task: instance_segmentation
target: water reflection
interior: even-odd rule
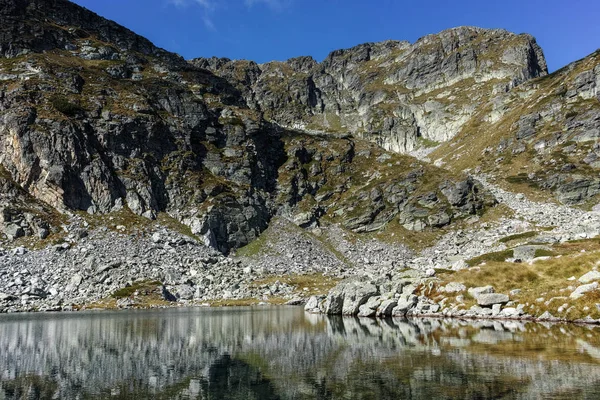
[[[195,309],[137,312],[42,315],[0,315],[0,399],[35,398],[279,399],[432,399],[477,398],[481,399],[600,398],[600,336],[597,328],[589,326],[553,325],[513,322],[468,322],[452,320],[376,320],[309,315],[297,308],[254,309]]]

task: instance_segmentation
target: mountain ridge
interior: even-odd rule
[[[600,61],[597,52],[549,76],[543,53],[531,35],[462,27],[427,36],[414,43],[389,41],[334,51],[321,64],[306,56],[263,64],[212,58],[186,61],[125,29],[65,0],[0,0],[0,15],[8,16],[0,31],[0,73],[0,272],[9,279],[0,280],[0,310],[73,309],[99,300],[113,308],[141,305],[137,289],[151,293],[144,301],[211,301],[240,303],[258,298],[278,303],[312,295],[309,310],[370,316],[410,313],[465,316],[491,316],[488,302],[479,307],[470,297],[445,296],[457,287],[466,296],[468,286],[451,284],[454,277],[468,283],[491,282],[520,302],[517,285],[526,284],[520,307],[506,307],[499,316],[549,316],[550,304],[535,306],[546,281],[556,296],[567,290],[581,297],[562,281],[592,269],[600,226],[598,209],[600,154]],[[597,319],[593,293],[577,303],[579,318],[587,310]],[[591,250],[580,263],[568,263],[582,254],[579,250]],[[347,279],[325,296],[340,279]]]
[[[206,68],[232,82],[242,91],[249,107],[262,111],[267,119],[284,126],[333,133],[345,131],[374,142],[389,150],[406,153],[422,147],[419,138],[436,142],[448,141],[472,115],[468,102],[487,102],[495,92],[506,91],[529,79],[547,74],[547,67],[541,50],[531,35],[516,35],[503,30],[489,30],[480,28],[458,27],[427,36],[413,43],[393,41],[359,45],[351,48],[333,51],[320,64],[310,57],[298,57],[282,62],[272,62],[259,65],[251,61],[233,61],[226,59],[192,59],[191,64]],[[449,93],[440,97],[440,93],[445,90]]]
[[[32,30],[30,52],[19,53],[14,45],[8,54],[19,56],[2,59],[3,82],[0,160],[11,180],[31,195],[60,210],[106,214],[124,209],[151,218],[164,211],[190,228],[205,243],[225,253],[251,242],[265,229],[273,215],[284,214],[302,221],[301,225],[318,225],[320,218],[336,209],[333,219],[352,221],[351,229],[372,231],[402,214],[401,225],[420,230],[443,226],[483,211],[489,202],[472,180],[440,171],[405,158],[389,156],[347,137],[322,136],[332,149],[313,143],[306,149],[307,140],[294,140],[298,132],[264,119],[262,111],[248,106],[241,89],[226,80],[155,47],[137,35],[65,0],[3,1],[5,13],[18,15],[16,22],[3,25],[5,42],[29,23],[40,27]],[[15,236],[43,230],[17,209],[11,208],[9,199],[4,223]],[[396,173],[397,182],[390,184],[381,179],[381,174],[390,175],[394,165],[376,170],[364,161],[372,157],[394,158],[396,164],[405,166]],[[374,192],[372,200],[356,191],[364,185]],[[47,4],[50,10],[42,22],[39,18],[39,8]],[[430,194],[419,189],[428,180],[438,186],[429,185]],[[61,10],[70,11],[53,22],[52,17]],[[427,207],[415,206],[425,194]],[[85,35],[73,35],[81,27],[89,30]],[[104,41],[116,35],[115,44]]]

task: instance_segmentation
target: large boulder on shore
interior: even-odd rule
[[[366,303],[369,298],[378,294],[378,290],[376,286],[368,282],[363,282],[352,281],[348,282],[343,282],[339,284],[329,292],[324,306],[326,314],[358,315],[360,306]]]

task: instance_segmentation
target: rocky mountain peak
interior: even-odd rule
[[[389,150],[405,153],[452,139],[474,114],[473,104],[489,103],[498,95],[526,81],[547,74],[547,66],[541,49],[530,35],[517,35],[504,30],[469,27],[458,27],[424,37],[413,43],[391,40],[378,43],[366,43],[347,49],[332,51],[321,64],[308,57],[301,57],[282,62],[272,62],[257,66],[245,61],[233,61],[209,62],[205,59],[191,60],[192,64],[208,68],[213,72],[237,84],[250,106],[264,113],[265,117],[280,125],[306,130],[330,133],[348,133],[371,140]]]
[[[59,234],[60,215],[80,211],[96,216],[98,226],[112,226],[107,214],[152,219],[167,214],[204,243],[225,253],[253,241],[268,225],[273,215],[283,215],[303,226],[318,226],[320,219],[328,214],[352,231],[375,230],[393,219],[411,229],[436,229],[479,212],[492,204],[474,182],[424,166],[407,157],[390,155],[370,143],[344,135],[314,137],[288,128],[286,120],[271,117],[297,102],[292,121],[301,121],[306,107],[327,112],[339,96],[354,96],[335,73],[345,56],[331,58],[331,68],[308,57],[264,64],[215,58],[187,61],[153,46],[149,41],[118,25],[65,0],[36,0],[32,1],[3,1],[0,11],[6,19],[0,30],[0,110],[0,142],[1,184],[8,189],[0,198],[1,222],[14,240],[28,234],[46,238]],[[383,60],[409,45],[393,42],[366,45],[344,53],[351,58],[365,50],[369,60]],[[359,55],[347,78],[351,83],[366,60]],[[398,181],[389,183],[378,178],[383,174],[392,176],[392,166],[404,166],[394,175]],[[369,159],[394,160],[381,169]],[[362,188],[371,184],[372,196],[365,197]],[[418,206],[422,196],[429,198],[426,209]],[[266,104],[272,89],[273,105]],[[429,181],[426,194],[420,186]],[[207,70],[219,71],[220,78]]]

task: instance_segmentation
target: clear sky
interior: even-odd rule
[[[186,58],[218,56],[236,59],[249,59],[260,63],[275,60],[284,60],[295,56],[310,55],[320,61],[332,50],[349,47],[362,43],[389,39],[414,41],[427,34],[462,25],[471,25],[489,28],[502,28],[518,33],[526,32],[535,36],[545,53],[551,72],[600,48],[600,0],[348,0],[73,0],[79,4],[121,24],[153,41],[156,45],[180,54]]]

